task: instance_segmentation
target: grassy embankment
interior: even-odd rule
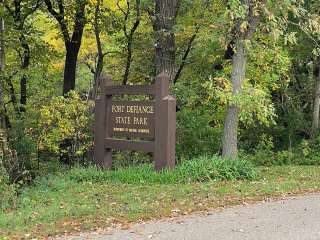
[[[61,174],[39,179],[32,185],[21,190],[15,206],[0,213],[0,239],[39,239],[69,232],[90,231],[100,228],[107,228],[118,224],[125,227],[132,222],[169,217],[244,203],[248,203],[270,198],[275,198],[293,194],[316,192],[320,190],[320,167],[306,166],[290,166],[261,168],[255,169],[250,166],[244,166],[245,162],[238,164],[224,164],[218,161],[208,165],[207,159],[196,163],[185,164],[172,173],[157,174],[152,172],[152,167],[146,166],[134,169],[129,169],[108,173],[101,172],[93,168],[85,169],[74,169],[65,174]]]

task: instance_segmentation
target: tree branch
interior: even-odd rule
[[[64,6],[59,4],[59,8],[60,13],[59,13],[54,9],[52,5],[51,0],[44,0],[46,5],[49,12],[58,22],[60,26],[65,43],[66,42],[70,42],[70,38],[68,30],[68,27],[66,22],[64,18]],[[60,0],[58,1],[60,2],[58,3],[62,3]]]
[[[15,14],[14,13],[14,12],[6,2],[4,2],[4,5],[7,10],[10,14],[11,15]]]
[[[199,32],[200,28],[198,25],[195,32],[190,39],[186,50],[184,55],[182,59],[182,61],[176,74],[174,78],[173,83],[176,84],[176,83],[180,77],[183,70],[186,64],[186,61],[192,48],[194,42]]]
[[[83,30],[86,23],[85,14],[85,10],[86,4],[81,3],[77,2],[77,7],[75,18],[75,23],[73,28],[73,32],[71,41],[73,42],[77,42],[81,41]],[[58,0],[60,1],[62,0]]]
[[[135,22],[132,27],[129,34],[128,35],[125,31],[125,35],[127,39],[127,60],[125,72],[123,78],[123,85],[126,85],[128,81],[130,73],[130,70],[132,62],[132,48],[134,35],[139,25],[140,25],[141,17],[140,0],[136,0],[136,4],[135,8],[136,12],[136,18]],[[126,25],[129,15],[129,11],[128,9],[128,14],[125,20],[125,24],[123,25],[127,26]],[[125,26],[124,29],[124,30],[127,31],[126,28]]]
[[[307,31],[299,24],[289,20],[287,20],[287,22],[295,26],[299,27],[300,30],[312,41],[313,41],[316,46],[320,48],[320,44],[317,39],[316,39]]]
[[[177,0],[175,8],[175,18],[177,18],[180,8],[181,4],[181,0]]]
[[[26,17],[26,18],[32,14],[36,11],[37,11],[40,5],[41,1],[42,0],[37,0],[35,5],[31,8],[29,12],[27,12]]]

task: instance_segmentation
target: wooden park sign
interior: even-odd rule
[[[102,94],[96,99],[95,116],[95,146],[94,157],[98,165],[104,169],[110,169],[112,166],[112,150],[124,150],[141,151],[153,153],[155,164],[155,170],[160,171],[166,168],[171,169],[175,167],[176,121],[176,99],[169,95],[169,78],[167,74],[160,74],[156,79],[155,84],[143,86],[115,86],[110,77],[103,78]],[[117,95],[121,96],[126,95],[144,95],[154,97],[149,101],[117,101],[113,98]]]

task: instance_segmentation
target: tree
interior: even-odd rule
[[[320,57],[317,57],[315,61],[317,67],[316,69],[314,89],[314,94],[313,111],[312,122],[311,137],[314,142],[318,132],[319,128],[320,106]],[[312,78],[314,75],[314,70],[312,66]]]
[[[5,39],[4,41],[5,27],[4,16],[1,16],[0,21],[0,129],[6,129],[6,117],[4,103],[4,95],[3,86],[4,80],[3,82],[4,77],[5,63]],[[4,9],[4,0],[1,0],[1,8]]]
[[[118,0],[117,5],[120,10],[123,14],[124,18],[123,30],[125,37],[127,41],[126,52],[127,50],[127,57],[125,71],[122,84],[125,85],[128,83],[132,61],[134,35],[138,28],[140,24],[141,18],[141,5],[140,0],[136,0],[135,3],[134,10],[135,8],[135,20],[131,28],[128,31],[128,23],[131,12],[131,5],[130,0],[125,1],[127,5],[126,9],[123,9],[120,5]]]
[[[176,18],[178,14],[180,6],[180,0],[155,0],[155,11],[149,11],[149,13],[152,23],[155,36],[155,55],[154,59],[156,74],[158,74],[162,72],[166,72],[170,77],[171,81],[173,81],[176,71],[176,44],[175,40],[174,27],[176,23]]]
[[[272,0],[241,0],[239,1],[228,1],[229,15],[233,21],[231,27],[232,39],[234,54],[232,58],[232,67],[231,86],[232,84],[231,98],[228,103],[225,116],[224,130],[222,140],[222,153],[223,157],[234,159],[238,156],[238,142],[239,118],[241,111],[241,99],[243,91],[243,86],[246,78],[248,54],[250,53],[250,46],[254,41],[254,33],[258,30],[261,35],[265,34],[274,36],[275,39],[282,35],[290,42],[295,34],[286,32],[288,24],[287,23],[290,13],[294,16],[300,16],[301,12],[303,12],[303,1],[293,1],[287,0],[279,2]],[[259,44],[258,40],[255,44]]]
[[[99,21],[101,17],[101,0],[98,0],[96,4],[95,12],[94,17],[94,30],[98,53],[97,54],[97,58],[95,70],[93,70],[94,78],[94,82],[92,92],[93,90],[92,99],[95,99],[97,94],[98,89],[100,85],[100,77],[103,70],[104,60],[106,54],[103,53],[103,49],[101,40],[100,35],[101,30],[100,29]]]
[[[247,0],[240,0],[241,4],[239,6],[243,12],[243,15],[235,20],[234,35],[234,51],[235,53],[232,59],[232,75],[231,79],[232,85],[232,95],[236,95],[241,94],[242,90],[242,86],[246,75],[247,55],[246,42],[251,40],[254,33],[261,17],[257,13],[257,9],[255,1]],[[238,131],[239,119],[240,107],[236,104],[229,104],[227,108],[224,126],[222,155],[225,157],[235,159],[238,153]],[[265,1],[262,1],[259,4],[265,5]]]
[[[79,52],[81,46],[84,29],[86,22],[86,15],[85,11],[88,4],[88,0],[76,0],[66,3],[62,0],[44,0],[48,10],[51,15],[55,18],[59,25],[62,36],[65,44],[66,54],[65,62],[64,75],[63,94],[66,95],[70,91],[75,89],[76,71]],[[70,35],[70,28],[71,30],[72,33]],[[69,10],[69,14],[68,15],[67,10]]]
[[[21,71],[23,72],[22,76],[20,80],[20,112],[25,112],[25,106],[27,103],[27,76],[26,72],[27,72],[30,64],[30,60],[31,56],[30,47],[26,37],[26,28],[25,24],[28,17],[32,15],[38,8],[40,4],[40,0],[15,0],[10,4],[5,2],[5,7],[13,19],[15,28],[19,35],[19,40],[22,51],[23,52],[19,53],[21,61]]]
[[[311,137],[314,142],[319,130],[320,104],[320,30],[319,26],[320,16],[318,9],[319,9],[320,5],[318,1],[306,1],[304,6],[306,10],[301,16],[301,17],[296,19],[288,20],[288,23],[297,28],[307,39],[308,43],[311,47],[309,54],[309,58],[313,60],[309,62],[309,73],[310,79],[314,82],[313,93],[313,103],[312,116]]]
[[[320,14],[318,10],[317,10],[320,6],[319,2],[314,2],[310,1],[312,2],[307,2],[307,9],[309,10],[307,15],[297,24],[290,22],[299,27],[302,31],[311,41],[314,47],[313,53],[310,53],[315,60],[312,68],[312,72],[315,72],[314,91],[313,111],[312,122],[311,137],[314,142],[319,130],[320,104],[320,30],[319,26]]]
[[[5,64],[5,41],[4,37],[5,33],[5,23],[3,13],[2,14],[0,21],[0,52],[0,68],[1,72],[4,72]],[[1,0],[1,8],[4,9],[4,4],[5,4],[4,0]]]

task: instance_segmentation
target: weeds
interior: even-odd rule
[[[91,181],[94,182],[114,182],[134,184],[137,183],[156,183],[169,184],[195,182],[202,182],[224,180],[250,180],[255,179],[257,175],[257,171],[250,162],[243,160],[231,160],[223,159],[216,156],[212,157],[202,157],[187,161],[183,161],[175,170],[171,171],[166,170],[160,173],[156,173],[152,165],[144,165],[137,167],[132,167],[120,169],[113,171],[101,171],[95,167],[83,168],[73,168],[67,175],[70,179],[79,182]]]

